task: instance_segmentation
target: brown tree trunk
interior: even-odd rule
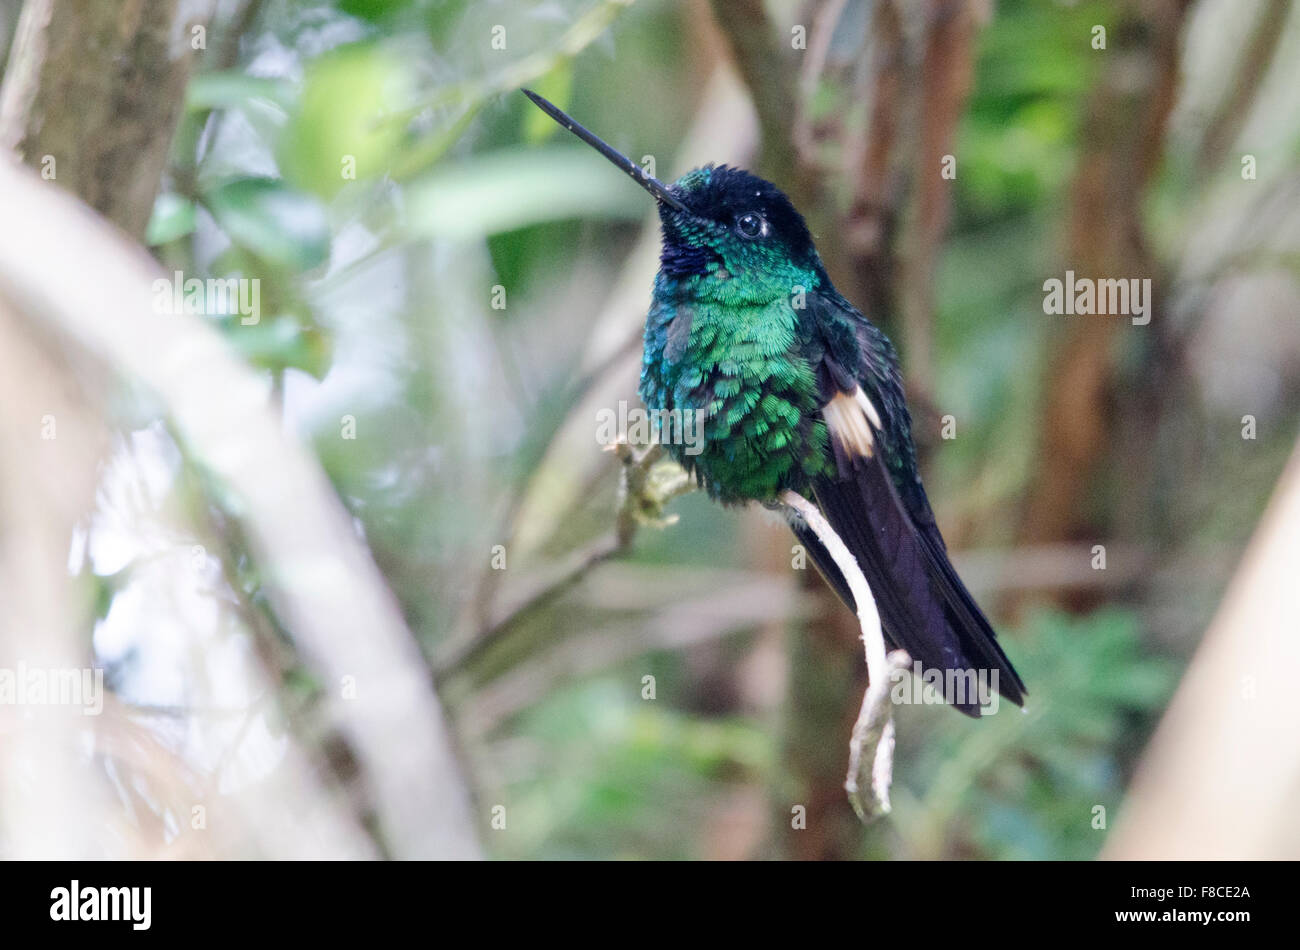
[[[938,257],[948,223],[953,179],[943,175],[944,156],[953,155],[956,129],[964,110],[973,80],[976,38],[980,25],[975,4],[964,0],[937,0],[932,4],[921,70],[921,88],[916,110],[919,139],[915,156],[916,177],[904,240],[899,306],[906,349],[902,352],[910,399],[919,397],[923,406],[931,401],[934,378],[934,288]]]
[[[1157,308],[1152,320],[1160,319],[1158,273],[1145,239],[1142,212],[1144,193],[1162,153],[1166,125],[1177,88],[1180,39],[1188,0],[1155,0],[1149,3],[1129,3],[1108,36],[1109,50],[1096,53],[1109,59],[1098,67],[1099,82],[1088,104],[1081,139],[1084,145],[1072,192],[1072,212],[1065,266],[1082,278],[1152,278]],[[1021,530],[1024,543],[1040,544],[1096,537],[1102,525],[1085,507],[1093,474],[1113,443],[1115,412],[1111,402],[1114,377],[1112,350],[1121,329],[1131,326],[1123,316],[1074,316],[1050,318],[1071,321],[1051,358],[1038,459]]]
[[[0,148],[16,152],[21,160],[72,193],[137,239],[144,235],[184,101],[184,93],[195,57],[194,45],[206,44],[206,21],[213,4],[182,4],[177,0],[28,0],[20,17],[0,97]]]
[[[783,69],[794,72],[803,64],[778,42],[781,32],[766,20],[760,4],[735,4],[718,0],[712,6],[755,101],[764,139],[764,172],[779,182],[825,237],[820,249],[832,280],[880,326],[902,333],[902,348],[920,380],[908,378],[913,390],[928,385],[933,298],[930,287],[949,208],[950,182],[940,177],[942,156],[950,151],[972,78],[978,5],[968,0],[930,0],[918,48],[920,71],[911,68],[904,4],[878,3],[871,28],[869,81],[863,98],[870,122],[866,140],[848,142],[845,166],[853,198],[846,208],[834,207],[826,178],[833,170],[813,167],[810,141],[795,141],[797,96],[773,77]],[[805,580],[822,608],[814,621],[791,632],[788,715],[782,755],[785,776],[775,795],[777,810],[774,839],[779,852],[798,859],[847,859],[858,855],[863,829],[848,803],[844,786],[851,731],[867,681],[858,623],[811,568]],[[909,247],[915,259],[910,268],[900,268],[895,223],[910,169],[914,188]],[[897,326],[895,301],[907,301],[905,326]],[[838,7],[828,2],[810,17],[834,16]],[[916,134],[904,134],[911,118],[919,124]]]

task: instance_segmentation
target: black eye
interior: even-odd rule
[[[738,233],[747,238],[757,238],[767,233],[767,223],[760,215],[751,212],[742,215],[737,219],[736,226]]]

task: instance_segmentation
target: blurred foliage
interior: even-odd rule
[[[1120,803],[1128,766],[1173,688],[1178,668],[1171,660],[1146,655],[1133,611],[1108,608],[1078,619],[1059,612],[1039,612],[1005,634],[1016,646],[1017,663],[1033,690],[1025,713],[1007,703],[979,722],[955,715],[936,701],[900,709],[893,817],[864,832],[863,858],[935,859],[940,858],[1085,859],[1095,856]],[[506,799],[514,803],[529,834],[502,836],[502,854],[514,857],[622,856],[605,850],[615,841],[629,854],[676,858],[711,857],[705,847],[711,823],[737,785],[770,786],[779,770],[779,733],[760,720],[729,715],[703,718],[682,713],[688,696],[662,693],[649,702],[638,693],[641,675],[650,670],[660,683],[681,683],[685,670],[676,654],[658,653],[637,664],[620,666],[605,677],[556,690],[512,724],[497,767]]]
[[[1026,681],[1033,684],[1025,712],[1005,705],[994,715],[978,722],[955,718],[942,708],[926,707],[926,722],[905,722],[897,762],[902,788],[896,789],[898,836],[903,841],[901,857],[991,857],[1021,859],[1094,858],[1105,836],[1098,834],[1115,817],[1127,777],[1125,768],[1171,693],[1177,668],[1170,660],[1146,656],[1133,612],[1110,607],[1076,619],[1060,613],[1039,613],[1008,635],[1018,647],[1017,662]],[[1102,825],[1096,826],[1096,806],[1104,809]]]
[[[213,322],[274,383],[288,422],[310,439],[424,644],[436,655],[481,589],[494,544],[509,544],[507,516],[584,378],[584,351],[647,209],[645,197],[589,151],[568,141],[512,87],[526,80],[628,153],[672,156],[690,122],[712,51],[700,4],[506,0],[487,4],[430,0],[266,3],[238,47],[238,63],[197,76],[148,238],[166,265],[212,277],[255,276],[262,282],[262,320],[253,326],[228,313]],[[781,724],[762,703],[729,699],[724,682],[760,647],[765,622],[722,600],[731,585],[768,582],[757,568],[750,521],[692,495],[673,504],[679,524],[639,535],[622,585],[605,569],[514,631],[476,668],[440,683],[454,718],[484,715],[492,725],[466,749],[480,802],[509,803],[509,834],[486,834],[496,854],[512,857],[696,857],[712,855],[733,810],[750,823],[788,820],[788,805],[765,798],[782,785]],[[959,132],[953,215],[937,278],[935,406],[961,419],[961,436],[934,451],[926,480],[943,524],[959,523],[963,544],[1010,545],[1035,448],[1050,327],[1042,314],[1041,275],[1058,273],[1069,187],[1080,149],[1080,117],[1100,61],[1081,36],[1114,15],[1115,3],[1002,0],[980,34],[974,86]],[[1008,707],[982,723],[924,705],[900,710],[894,817],[863,832],[863,857],[1091,858],[1105,839],[1092,823],[1097,805],[1113,820],[1128,775],[1231,566],[1220,548],[1211,569],[1156,580],[1149,591],[1106,591],[1110,606],[1074,614],[1036,611],[998,626],[1031,691],[1028,714]],[[1244,541],[1291,441],[1300,393],[1282,390],[1274,433],[1247,464],[1222,449],[1240,412],[1212,414],[1193,399],[1172,433],[1222,428],[1216,450],[1172,461],[1164,498],[1195,527],[1169,556]],[[511,590],[610,527],[616,492],[611,462],[542,548],[510,563],[502,584]],[[486,714],[492,689],[582,633],[592,638],[580,670],[562,654],[538,698]],[[1176,162],[1159,184],[1162,204],[1193,203],[1193,188]],[[665,645],[687,602],[702,629],[686,646]],[[1155,242],[1173,244],[1186,222],[1163,214]],[[1217,473],[1231,466],[1239,475],[1226,507]],[[490,46],[492,25],[507,24],[507,49]],[[803,637],[807,621],[792,614],[774,619]],[[256,576],[240,575],[253,604],[262,609]],[[640,695],[647,672],[660,683],[654,702]],[[864,0],[850,0],[850,14],[863,23]],[[856,708],[858,695],[826,698]],[[752,853],[773,853],[759,834]],[[840,751],[848,734],[824,737]],[[789,20],[796,5],[771,4]]]
[[[631,857],[650,855],[671,859],[700,857],[699,838],[711,812],[733,783],[762,781],[772,767],[772,737],[746,719],[707,719],[678,712],[665,704],[642,702],[611,682],[596,681],[558,693],[525,716],[519,726],[524,739],[510,749],[521,776],[506,785],[514,814],[528,833],[504,838],[501,855],[520,858]]]

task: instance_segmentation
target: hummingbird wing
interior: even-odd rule
[[[825,419],[836,464],[834,473],[814,480],[813,493],[828,521],[853,553],[874,595],[887,637],[921,663],[923,670],[997,672],[997,690],[1008,700],[1022,705],[1025,687],[996,640],[995,632],[952,566],[919,477],[896,353],[885,335],[837,293],[808,294],[809,361],[816,369]],[[856,609],[846,583],[826,551],[804,525],[795,532],[846,605]],[[953,704],[967,714],[978,715],[977,697]]]

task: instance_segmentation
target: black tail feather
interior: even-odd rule
[[[860,458],[851,462],[843,477],[824,477],[814,484],[815,496],[831,525],[855,557],[876,601],[886,636],[891,644],[904,649],[927,670],[997,674],[996,687],[1003,698],[1022,705],[1025,687],[999,646],[988,622],[954,570],[936,530],[918,530],[901,505],[888,474],[877,458]],[[841,599],[852,609],[857,610],[847,583],[811,529],[799,524],[794,530]],[[978,696],[967,696],[962,703],[948,695],[948,701],[967,715],[979,715]]]

